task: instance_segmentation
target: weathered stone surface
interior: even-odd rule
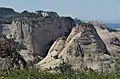
[[[2,34],[3,33],[7,35],[8,35],[8,34],[12,36],[13,39],[14,37],[14,40],[20,44],[21,44],[25,45],[28,51],[34,54],[34,53],[40,55],[41,57],[45,57],[47,53],[46,53],[50,47],[53,42],[54,41],[59,37],[63,36],[67,36],[70,32],[72,28],[73,26],[74,28],[74,22],[71,18],[67,17],[63,17],[51,18],[45,18],[43,17],[39,19],[34,20],[36,19],[31,20],[33,19],[25,19],[14,21],[9,25],[3,28],[7,28],[7,30],[2,30]]]
[[[39,10],[35,12],[37,14],[43,17],[49,17],[54,18],[58,18],[59,16],[56,12],[44,11]]]
[[[74,27],[72,31],[69,36],[68,36],[66,40],[64,38],[65,43],[61,42],[60,41],[63,41],[59,39],[59,41],[58,40],[54,43],[49,52],[47,56],[35,66],[39,67],[38,68],[49,71],[53,70],[55,71],[57,67],[58,69],[60,65],[64,63],[67,63],[72,66],[70,67],[75,70],[80,70],[86,68],[90,68],[97,71],[108,72],[114,71],[114,67],[115,63],[114,60],[110,54],[107,50],[107,49],[104,43],[101,39],[97,33],[97,32],[93,25],[89,23],[86,23],[79,26]],[[63,49],[62,48],[61,52],[57,52],[56,50],[53,49],[60,46],[61,48],[61,44]]]
[[[57,38],[64,36],[68,36],[71,30],[75,25],[75,23],[73,19],[69,17],[60,17],[56,12],[40,11],[39,11],[36,13],[25,11],[24,11],[20,13],[15,12],[14,10],[10,9],[12,14],[13,15],[9,15],[9,13],[5,15],[0,17],[0,34],[2,34],[6,35],[8,39],[13,39],[11,40],[12,46],[12,48],[16,49],[24,59],[27,63],[29,66],[33,66],[35,62],[36,63],[42,59],[46,56],[48,51],[50,47]],[[2,10],[7,10],[7,8],[2,8]],[[57,49],[58,47],[55,48],[59,51],[62,51],[59,49]],[[44,15],[48,15],[49,16],[44,16]],[[54,57],[56,57],[55,55]]]
[[[16,49],[15,50],[12,44],[13,40],[12,42],[11,39],[7,39],[6,36],[2,35],[0,35],[0,73],[8,73],[16,69],[25,68],[27,68],[27,64],[23,57],[18,53]]]
[[[51,47],[47,56],[40,62],[37,64],[41,64],[40,68],[41,66],[41,68],[50,69],[48,68],[52,69],[56,67],[56,65],[59,66],[59,64],[63,62],[61,59],[58,59],[59,54],[60,54],[64,47],[65,42],[65,38],[64,37],[60,37],[62,38],[57,39]]]
[[[108,50],[112,55],[116,57],[117,56],[119,55],[120,51],[120,45],[119,47],[120,41],[120,31],[118,30],[111,29],[107,27],[104,23],[96,22],[91,22],[94,26],[96,29],[98,33],[98,34],[104,42],[105,43]],[[102,29],[103,28],[105,29]]]
[[[36,13],[32,12],[24,11],[20,13],[15,12],[13,9],[7,8],[0,8],[0,9],[2,12],[6,12],[7,10],[7,14],[3,15],[5,16],[0,16],[0,32],[1,34],[5,34],[7,36],[11,36],[14,40],[20,44],[23,44],[26,48],[27,51],[32,53],[33,54],[37,54],[41,56],[41,57],[45,57],[49,49],[52,44],[58,37],[65,36],[69,35],[69,34],[71,30],[75,25],[75,23],[73,19],[69,17],[60,17],[56,12],[44,11],[36,11]],[[49,15],[46,17],[44,16]],[[23,50],[22,48],[21,50]]]
[[[115,63],[113,58],[115,55],[115,57],[119,55],[120,51],[120,31],[118,30],[114,30],[107,27],[104,23],[100,22],[95,22],[85,23],[77,19],[73,20],[72,18],[68,17],[60,17],[56,12],[52,12],[42,11],[32,12],[24,11],[20,13],[15,12],[13,9],[7,8],[0,8],[0,13],[2,10],[2,14],[0,16],[0,34],[3,34],[7,36],[7,39],[4,35],[0,40],[0,69],[3,71],[8,71],[13,70],[16,68],[22,68],[22,66],[27,67],[27,65],[32,66],[39,61],[40,61],[36,66],[43,70],[54,71],[59,70],[59,69],[62,64],[63,67],[67,63],[72,69],[76,70],[80,70],[86,68],[90,68],[97,71],[109,72],[114,71],[114,67]],[[13,52],[20,52],[18,53],[11,53]],[[77,26],[75,27],[74,28],[76,22]]]

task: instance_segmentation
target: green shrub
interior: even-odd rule
[[[26,70],[22,69],[20,70],[16,70],[16,71],[11,73],[11,74],[4,75],[0,75],[0,79],[120,79],[120,58],[116,59],[116,68],[115,72],[108,74],[101,73],[97,73],[93,71],[86,72],[82,71],[75,71],[71,70],[71,66],[65,63],[61,64],[60,70],[61,68],[62,73],[55,73],[57,74],[50,73],[43,71],[38,72],[38,70],[36,69],[32,69]]]

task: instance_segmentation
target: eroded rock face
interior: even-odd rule
[[[97,71],[108,72],[114,71],[114,67],[115,63],[114,60],[110,54],[107,50],[106,46],[102,40],[97,33],[97,32],[93,25],[89,23],[85,23],[81,25],[79,25],[73,28],[72,32],[70,34],[67,38],[68,39],[59,39],[56,41],[55,42],[50,49],[48,55],[41,61],[36,65],[38,68],[49,71],[56,71],[56,68],[59,68],[60,65],[64,63],[67,63],[72,66],[70,67],[75,70],[84,70],[85,67],[90,68]],[[60,45],[60,50],[55,49],[58,48],[59,48]]]
[[[111,37],[111,43],[110,41],[111,45],[114,45],[120,47],[120,41],[117,37],[113,37],[112,39]]]
[[[0,32],[1,34],[5,34],[7,36],[11,36],[14,40],[20,44],[23,44],[26,48],[27,52],[29,52],[33,54],[37,54],[41,56],[41,57],[45,57],[49,49],[52,44],[58,37],[65,36],[69,35],[69,34],[71,30],[75,25],[75,23],[72,18],[68,17],[60,17],[56,12],[44,11],[40,11],[32,12],[24,11],[20,13],[16,12],[12,9],[8,8],[0,8],[0,12],[4,14],[3,12],[8,12],[4,15],[0,15]],[[22,50],[26,50],[24,49],[19,49]]]
[[[71,30],[74,26],[74,22],[71,18],[67,17],[61,17],[53,18],[49,18],[41,17],[43,18],[33,19],[26,19],[14,21],[12,24],[6,26],[7,30],[8,28],[7,33],[6,31],[5,33],[6,29],[1,32],[7,35],[10,34],[14,40],[20,44],[24,44],[29,52],[33,53],[34,55],[34,53],[40,55],[41,57],[45,57],[47,53],[46,53],[50,47],[53,42],[54,41],[59,37],[63,36],[67,36],[70,32]]]
[[[6,35],[8,39],[12,39],[12,48],[14,48],[17,52],[21,53],[20,54],[29,66],[31,67],[36,63],[41,60],[46,56],[48,51],[50,47],[57,38],[64,36],[68,36],[71,30],[75,25],[75,23],[72,18],[68,17],[61,17],[55,12],[42,11],[38,11],[34,13],[32,12],[24,11],[20,13],[15,12],[12,8],[11,10],[10,8],[11,14],[6,14],[3,16],[0,15],[0,34],[2,34]],[[3,11],[9,10],[6,8],[2,8],[2,12]]]
[[[11,71],[15,69],[24,68],[28,66],[26,65],[32,66],[39,61],[40,61],[36,66],[41,69],[51,71],[58,71],[62,64],[63,65],[67,63],[72,69],[77,70],[84,70],[84,68],[90,68],[97,71],[108,72],[114,71],[114,67],[115,63],[113,58],[111,57],[118,55],[120,51],[120,31],[110,29],[106,27],[104,23],[99,22],[95,22],[85,23],[77,19],[76,18],[73,22],[73,19],[69,17],[60,17],[56,12],[38,11],[34,13],[32,12],[25,11],[21,13],[17,13],[12,9],[1,8],[0,11],[2,10],[3,12],[7,10],[9,10],[4,16],[4,12],[1,16],[0,14],[0,34],[3,34],[7,36],[7,39],[5,36],[1,36],[0,43],[0,71]],[[76,22],[78,25],[74,28]],[[12,52],[16,52],[17,53],[12,53]]]
[[[15,70],[16,69],[27,68],[27,64],[23,57],[16,51],[17,50],[13,48],[12,41],[13,43],[12,39],[7,39],[6,36],[2,35],[0,35],[0,73],[8,73]]]
[[[120,31],[118,30],[111,29],[107,27],[104,23],[96,22],[91,22],[94,26],[97,31],[98,34],[101,38],[105,44],[108,50],[112,55],[113,56],[117,57],[119,55],[120,51],[120,45],[119,47],[120,41]],[[105,29],[102,29],[103,28]]]

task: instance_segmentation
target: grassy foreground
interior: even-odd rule
[[[118,78],[113,78],[116,76],[112,75],[106,75],[106,76],[102,74],[97,74],[93,72],[86,73],[84,72],[65,72],[61,74],[52,74],[45,72],[39,72],[36,70],[19,70],[17,71],[12,73],[8,75],[1,75],[0,79],[120,79]]]
[[[0,75],[0,79],[120,79],[120,58],[118,59],[117,60],[116,71],[110,74],[106,74],[106,75],[103,73],[98,73],[100,74],[93,72],[77,72],[79,71],[75,72],[75,71],[70,72],[69,70],[60,74],[53,74],[45,72],[39,72],[35,69],[23,70],[17,70],[16,72],[12,72],[11,74],[4,75]]]

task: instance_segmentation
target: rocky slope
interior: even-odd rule
[[[106,45],[106,46],[108,50],[112,55],[112,56],[116,56],[115,57],[119,55],[120,51],[120,31],[119,30],[115,30],[107,27],[104,23],[97,22],[93,21],[95,22],[90,22],[93,24],[97,31],[99,35]]]
[[[17,67],[18,69],[23,68],[31,67],[35,65],[37,68],[48,71],[54,71],[56,72],[63,71],[63,68],[70,69],[70,68],[76,70],[86,70],[86,71],[90,69],[97,71],[108,72],[114,71],[115,67],[115,62],[114,57],[118,56],[120,52],[120,31],[118,30],[114,30],[107,27],[104,23],[98,22],[94,22],[92,21],[88,23],[86,23],[78,19],[73,20],[71,17],[61,17],[55,12],[41,11],[41,10],[34,12],[22,11],[24,12],[19,13],[10,8],[0,8],[0,32],[1,36],[0,37],[2,42],[0,42],[0,69],[9,71],[13,70]],[[19,52],[17,53],[11,53],[11,51],[14,52]]]
[[[14,45],[16,45],[14,41],[11,39],[7,39],[6,36],[2,35],[0,35],[0,74],[6,73],[10,73],[10,72],[15,70],[16,69],[27,68],[28,66],[27,62],[26,62],[22,56],[18,53],[14,47]]]
[[[45,57],[47,53],[48,50],[53,42],[54,41],[59,37],[63,36],[67,36],[70,32],[71,30],[75,25],[75,24],[72,18],[68,17],[59,17],[59,15],[55,12],[39,11],[34,12],[36,13],[32,13],[30,12],[24,11],[24,12],[17,14],[13,16],[14,18],[12,22],[10,23],[8,23],[4,22],[0,24],[1,28],[1,30],[0,30],[2,34],[4,34],[8,36],[8,38],[14,38],[14,40],[20,44],[22,44],[26,47],[23,49],[18,49],[21,50],[27,50],[28,53],[37,54],[42,57]]]
[[[88,23],[84,23],[82,24],[77,26],[73,28],[70,34],[67,38],[67,39],[63,37],[55,41],[53,45],[51,47],[49,51],[47,56],[35,66],[39,67],[41,69],[49,71],[59,71],[59,67],[64,64],[66,63],[69,64],[72,69],[77,70],[84,70],[85,68],[92,69],[96,71],[98,71],[109,72],[114,71],[114,67],[115,63],[114,60],[111,55],[107,50],[106,46],[102,40],[99,36],[96,30],[92,24]]]

